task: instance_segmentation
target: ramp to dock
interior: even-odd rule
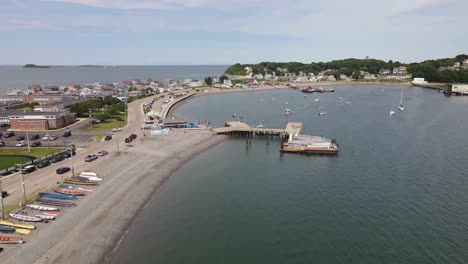
[[[285,129],[279,128],[269,128],[251,127],[247,124],[243,122],[237,121],[229,121],[225,123],[225,127],[213,128],[213,132],[217,134],[243,133],[250,133],[270,135],[278,135],[282,134],[293,135],[297,135],[301,134],[302,128],[302,122],[290,122],[287,124]]]

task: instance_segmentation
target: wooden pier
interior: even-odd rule
[[[255,127],[251,127],[247,124],[243,122],[237,121],[229,121],[225,123],[225,127],[215,128],[212,129],[214,133],[218,134],[233,135],[239,135],[254,136],[258,135],[273,136],[278,136],[297,135],[301,134],[302,128],[302,122],[288,122],[285,128],[273,128]]]

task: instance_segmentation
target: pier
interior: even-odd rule
[[[273,128],[255,127],[251,127],[247,124],[243,122],[237,121],[229,121],[225,123],[225,127],[213,128],[212,130],[215,134],[234,135],[256,136],[257,135],[274,136],[278,136],[297,135],[301,134],[303,125],[302,122],[288,122],[285,128]]]

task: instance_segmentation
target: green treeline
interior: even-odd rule
[[[78,117],[88,117],[90,109],[93,113],[97,112],[96,117],[102,121],[118,116],[120,113],[125,111],[125,104],[116,98],[112,97],[106,97],[104,98],[96,98],[81,102],[76,104],[72,106],[70,110],[75,113],[76,113]]]
[[[458,61],[461,65],[464,60],[468,59],[468,55],[462,54],[453,58],[449,58],[425,61],[420,63],[413,63],[407,64],[390,60],[386,62],[381,60],[373,59],[356,59],[352,58],[327,62],[314,62],[309,64],[305,63],[293,62],[282,63],[276,62],[262,62],[258,64],[236,64],[229,67],[224,73],[234,75],[246,75],[245,67],[252,67],[253,73],[256,74],[260,73],[262,74],[275,72],[279,76],[284,76],[285,72],[298,74],[302,72],[305,74],[313,73],[317,75],[321,71],[332,70],[328,74],[338,77],[342,74],[348,76],[352,76],[355,80],[364,77],[358,72],[362,71],[372,74],[379,74],[381,69],[386,69],[390,71],[397,67],[406,66],[408,73],[415,77],[421,77],[431,82],[443,82],[447,83],[462,82],[468,82],[468,70],[460,67],[455,70],[445,69],[447,70],[439,70],[440,67],[448,67],[453,65]]]

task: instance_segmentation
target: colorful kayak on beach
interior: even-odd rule
[[[57,206],[70,207],[77,206],[77,204],[75,203],[58,200],[55,200],[40,198],[39,197],[36,201],[43,204],[53,205]]]
[[[23,241],[21,237],[12,237],[0,236],[0,244],[11,244],[9,243],[19,244],[23,243]]]
[[[15,214],[9,214],[10,216],[11,217],[21,221],[34,222],[41,222],[42,220],[42,219],[35,217],[25,215]]]
[[[65,194],[55,193],[41,192],[40,191],[39,196],[44,197],[56,199],[71,200],[77,200],[77,197],[74,195]]]
[[[11,233],[15,232],[16,229],[12,227],[8,226],[0,226],[0,232],[5,233]]]
[[[29,207],[29,208],[41,211],[57,211],[60,210],[56,207],[51,207],[39,205],[29,204],[26,206]]]
[[[31,235],[32,233],[32,231],[30,230],[18,228],[16,228],[15,231],[16,233],[24,235]]]
[[[36,227],[33,225],[21,223],[12,222],[8,221],[0,221],[0,225],[15,227],[20,228],[34,230]]]

